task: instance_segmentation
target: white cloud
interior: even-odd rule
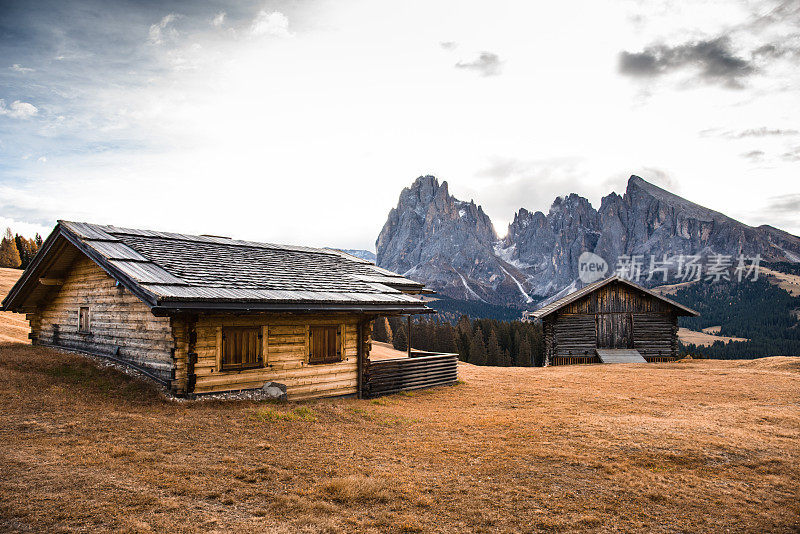
[[[149,31],[149,42],[154,45],[160,45],[164,43],[165,39],[169,38],[173,39],[177,37],[178,33],[173,24],[178,17],[178,15],[174,13],[170,13],[162,18],[159,23],[151,25]]]
[[[14,64],[9,68],[12,70],[16,72],[23,73],[33,72],[35,70],[32,68],[24,67],[19,64]]]
[[[503,63],[499,56],[493,52],[483,51],[476,57],[470,60],[460,61],[455,64],[456,68],[472,70],[479,72],[481,76],[487,77],[490,76],[495,76],[501,73]]]
[[[218,27],[224,24],[226,16],[226,12],[218,12],[212,20],[212,22],[213,26]]]
[[[38,108],[31,104],[26,102],[22,102],[18,100],[13,102],[10,106],[6,107],[4,100],[0,98],[0,116],[6,116],[17,119],[28,119],[38,114]]]
[[[12,233],[33,238],[37,232],[44,238],[47,237],[52,229],[52,227],[44,226],[40,224],[26,222],[12,218],[0,216],[0,232],[4,232],[6,228],[11,228]]]
[[[39,163],[45,163],[47,162],[47,158],[44,156],[42,156],[37,159],[38,164]]]
[[[289,37],[293,35],[289,30],[289,19],[282,13],[277,11],[269,12],[261,10],[254,20],[251,29],[251,34],[258,36],[265,35],[283,37]]]
[[[683,196],[751,223],[770,222],[771,214],[754,215],[746,210],[767,204],[766,197],[796,192],[797,162],[779,157],[796,146],[797,138],[777,135],[737,137],[697,136],[697,131],[746,132],[762,127],[785,130],[800,124],[798,69],[775,74],[773,88],[765,83],[735,94],[713,86],[690,90],[654,89],[651,99],[637,99],[642,89],[617,73],[618,51],[643,49],[661,31],[685,42],[687,16],[662,28],[661,17],[652,18],[653,30],[642,34],[630,30],[624,2],[581,0],[577,3],[529,3],[487,13],[484,3],[464,1],[454,17],[451,4],[431,2],[423,8],[393,9],[378,0],[357,0],[351,3],[295,2],[282,13],[257,8],[241,24],[232,11],[219,31],[211,25],[216,8],[194,21],[181,16],[147,19],[138,32],[144,35],[155,20],[153,36],[171,48],[145,47],[158,70],[133,62],[123,75],[108,72],[76,100],[54,99],[52,104],[19,85],[5,102],[21,97],[36,103],[52,128],[45,137],[41,119],[18,121],[0,117],[19,132],[4,131],[6,163],[0,183],[0,214],[46,225],[58,218],[199,233],[214,233],[259,240],[370,249],[398,195],[417,175],[431,173],[449,181],[453,195],[481,202],[501,233],[518,207],[547,210],[556,194],[582,193],[597,207],[601,196],[614,189],[620,194],[632,172],[655,180],[654,168],[666,170]],[[502,58],[503,75],[482,79],[497,64],[489,58],[462,57],[476,64],[466,71],[453,67],[461,52],[495,50]],[[151,201],[153,189],[175,208],[154,213],[137,208]],[[508,159],[493,177],[481,172],[498,154]],[[739,155],[757,149],[769,156],[757,165]],[[444,38],[460,44],[453,52],[439,48]],[[27,66],[38,62],[10,57],[0,71],[15,61]],[[58,154],[57,160],[35,164],[42,154]],[[697,20],[703,27],[723,8]],[[85,64],[76,61],[56,65],[65,70]],[[181,40],[171,40],[173,25],[181,28]],[[800,232],[796,216],[784,229]],[[45,108],[67,117],[59,123]],[[280,39],[294,32],[303,39]],[[56,52],[75,56],[71,47]],[[41,195],[58,188],[60,195]]]

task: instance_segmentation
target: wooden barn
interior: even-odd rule
[[[423,285],[337,250],[265,244],[212,236],[197,236],[60,221],[2,304],[4,309],[28,314],[32,344],[63,348],[104,356],[133,367],[165,385],[175,394],[188,395],[258,388],[275,383],[285,386],[289,399],[362,393],[365,389],[373,320],[378,316],[434,313],[415,295],[424,291]],[[455,381],[455,356],[429,354],[413,363],[399,366],[425,378],[426,364],[447,368],[447,372],[413,384],[419,386]],[[382,374],[387,391],[407,386],[392,370]]]
[[[533,318],[542,319],[545,342],[545,365],[556,365],[590,363],[617,363],[674,361],[677,356],[677,317],[682,316],[698,316],[697,312],[623,278],[614,276],[588,285],[532,313]]]

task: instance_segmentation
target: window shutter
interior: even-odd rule
[[[261,327],[223,327],[222,338],[222,370],[232,370],[259,367],[263,364]]]
[[[339,326],[330,325],[328,326],[311,326],[309,329],[309,364],[315,364],[333,363],[341,361],[341,334]]]

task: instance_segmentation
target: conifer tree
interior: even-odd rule
[[[19,268],[21,264],[20,254],[17,248],[16,243],[10,229],[8,227],[3,237],[0,241],[0,267],[15,268]]]
[[[408,350],[408,342],[406,333],[406,329],[401,327],[396,329],[393,333],[393,338],[392,342],[393,346],[396,350],[404,351]]]
[[[523,336],[520,342],[516,365],[521,366],[532,366],[532,350],[530,342],[527,337]]]
[[[391,330],[389,326],[388,321],[385,317],[379,317],[375,319],[373,327],[373,339],[380,342],[391,343]]]
[[[470,342],[469,355],[469,362],[476,365],[486,365],[487,361],[487,351],[483,339],[483,334],[479,326],[476,329]]]
[[[512,360],[509,352],[508,349],[503,349],[501,355],[500,362],[500,366],[507,367],[513,366],[512,365]]]
[[[456,329],[448,323],[446,323],[446,328],[444,334],[446,340],[446,344],[444,347],[444,351],[451,353],[458,353],[459,351],[457,335]]]
[[[490,332],[488,342],[486,347],[487,355],[487,365],[492,366],[496,366],[500,365],[501,351],[496,331],[493,328]]]

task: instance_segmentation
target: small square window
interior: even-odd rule
[[[78,326],[79,332],[87,333],[90,332],[90,314],[89,307],[80,307],[78,317]]]

